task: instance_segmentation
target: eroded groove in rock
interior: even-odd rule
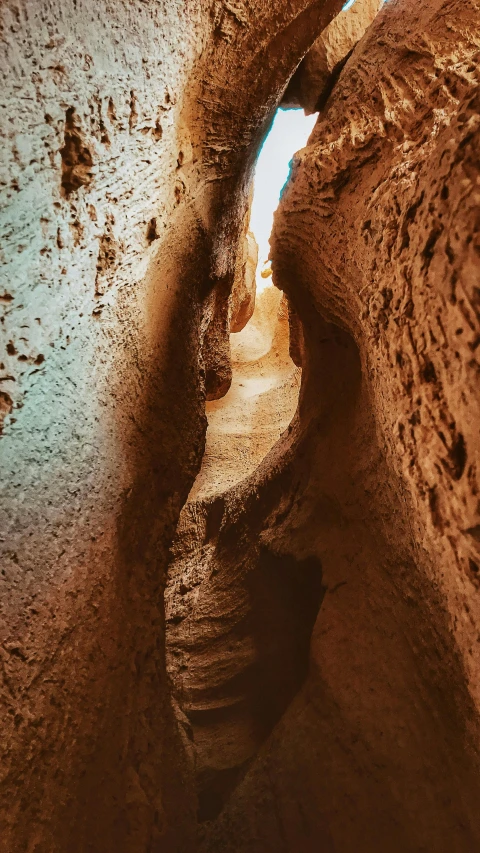
[[[167,663],[176,703],[194,750],[200,823],[216,818],[257,750],[299,688],[306,674],[310,636],[322,596],[321,565],[313,558],[297,559],[287,552],[271,550],[260,536],[263,514],[256,511],[259,498],[252,475],[291,421],[297,405],[300,372],[289,358],[288,314],[281,293],[271,286],[259,294],[252,320],[240,334],[232,335],[233,384],[225,398],[206,405],[209,424],[203,464],[182,514],[174,543],[166,596],[167,638]],[[265,461],[264,498],[273,512],[282,494],[269,469],[272,461]]]

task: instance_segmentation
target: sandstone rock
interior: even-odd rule
[[[228,302],[256,151],[287,80],[302,55],[341,4],[335,0],[276,0],[255,5],[142,0],[91,3],[8,0],[2,4],[1,223],[0,485],[2,716],[0,846],[8,853],[25,850],[47,853],[158,850],[170,853],[193,846],[195,808],[188,751],[177,733],[165,671],[163,597],[168,550],[180,511],[200,465],[204,440],[205,371],[199,354],[212,315]],[[265,61],[272,53],[280,55],[278,65]],[[228,340],[227,321],[220,332]]]
[[[287,108],[295,108],[302,107],[307,115],[317,112],[321,107],[329,93],[346,59],[374,19],[385,0],[355,0],[354,5],[342,12],[326,27],[302,61],[289,83],[282,100],[282,107]]]
[[[256,500],[251,477],[293,418],[298,399],[299,375],[289,357],[288,317],[282,293],[270,286],[259,294],[251,323],[232,343],[233,384],[225,398],[206,406],[209,425],[202,467],[182,513],[172,549],[173,555],[166,592],[167,661],[176,703],[182,712],[181,724],[190,735],[194,755],[200,824],[215,818],[256,752],[294,693],[308,660],[307,645],[321,590],[321,576],[314,565],[300,566],[286,556],[271,553],[260,545],[250,512]],[[221,530],[229,516],[244,517],[252,528],[241,533],[241,551],[222,542]]]
[[[112,2],[9,0],[2,5],[1,203],[0,508],[2,720],[0,767],[0,848],[7,853],[194,853],[200,816],[200,848],[211,853],[474,851],[480,848],[479,718],[478,315],[479,12],[477,0],[389,0],[345,65],[306,150],[298,157],[275,223],[272,274],[290,302],[291,352],[302,367],[302,389],[294,421],[263,459],[263,440],[270,448],[278,425],[270,397],[271,419],[241,471],[242,455],[222,471],[229,485],[188,499],[205,449],[205,400],[226,393],[241,336],[230,346],[230,325],[244,322],[231,291],[242,266],[253,165],[286,82],[343,0],[271,0],[264,2],[116,0]],[[295,370],[269,373],[286,426]],[[335,73],[334,52],[348,50],[340,30],[323,42],[325,66]],[[164,595],[169,561],[171,581],[167,595],[170,674],[166,672]],[[208,403],[221,414],[228,398]],[[284,301],[279,327],[287,329]]]
[[[302,687],[204,840],[205,851],[323,850],[354,851],[474,850],[480,845],[479,796],[478,549],[479,374],[477,360],[479,321],[475,282],[478,278],[478,58],[479,4],[432,0],[420,5],[400,0],[386,4],[344,69],[306,149],[298,156],[275,221],[272,255],[275,282],[286,291],[304,327],[305,353],[296,445],[276,449],[269,488],[259,474],[255,484],[257,537],[275,550],[319,560],[326,590],[312,634],[309,673]],[[220,534],[228,542],[236,529],[249,529],[245,512],[224,520]],[[276,487],[279,504],[275,512],[268,500]]]
[[[256,275],[258,259],[258,246],[252,232],[248,231],[243,242],[243,250],[239,251],[238,271],[234,283],[230,297],[230,332],[236,333],[241,332],[253,315],[255,306],[256,282]]]
[[[291,359],[298,367],[302,367],[305,361],[305,344],[302,323],[297,313],[287,298],[289,326],[289,350]]]

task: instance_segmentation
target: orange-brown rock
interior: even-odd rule
[[[282,107],[287,108],[297,108],[302,107],[307,115],[317,112],[326,100],[336,79],[346,59],[374,19],[385,0],[355,0],[354,4],[342,12],[326,27],[303,59],[289,83],[282,99]]]
[[[200,465],[206,424],[203,409],[206,385],[215,386],[218,362],[228,380],[228,302],[255,155],[289,76],[320,31],[342,4],[339,0],[274,0],[262,3],[135,0],[93,1],[5,0],[1,12],[1,198],[0,509],[2,733],[0,756],[0,849],[6,853],[92,853],[185,850],[193,845],[195,808],[188,757],[177,734],[165,671],[163,594],[168,549],[182,507]],[[221,313],[220,331],[208,349],[208,328],[216,313]]]
[[[478,299],[478,66],[479,8],[476,2],[429,0],[421,5],[403,0],[386,5],[346,65],[305,151],[298,158],[274,224],[273,277],[289,296],[304,326],[305,356],[297,432],[271,452],[269,487],[260,473],[250,492],[257,495],[254,516],[259,541],[295,560],[316,559],[321,566],[325,592],[312,634],[308,675],[301,690],[263,746],[203,844],[205,851],[329,850],[342,851],[471,851],[480,846],[479,796],[478,631],[478,465],[479,443]],[[218,542],[231,542],[234,529],[248,529],[247,510],[221,525]]]
[[[306,646],[315,609],[303,623],[302,604],[311,591],[295,581],[295,563],[283,565],[282,588],[275,593],[267,588],[276,569],[282,570],[281,562],[265,551],[260,554],[255,525],[246,514],[251,530],[245,530],[234,547],[223,547],[218,533],[228,515],[242,516],[252,502],[251,477],[290,423],[297,407],[300,373],[289,357],[288,317],[282,293],[271,286],[259,293],[253,318],[241,334],[232,335],[233,384],[224,398],[207,404],[208,429],[202,467],[182,513],[173,546],[166,597],[167,641],[167,664],[180,721],[191,741],[199,800],[199,818],[201,823],[216,816],[250,761],[293,695],[307,661]],[[297,602],[298,613],[289,613],[290,599]],[[252,592],[257,598],[253,615],[250,600]],[[299,658],[299,672],[295,672],[294,661]],[[273,605],[264,610],[268,597]],[[277,633],[269,633],[275,624]]]
[[[256,283],[256,275],[258,259],[258,246],[252,232],[247,231],[243,241],[240,245],[237,264],[237,271],[230,296],[230,332],[238,333],[243,330],[253,315],[255,307]]]
[[[296,311],[288,298],[287,299],[289,326],[289,350],[291,359],[297,366],[301,367],[305,361],[305,343],[302,323]]]
[[[242,325],[253,305],[231,291],[242,270],[254,160],[289,79],[343,0],[108,0],[5,0],[2,7],[0,374],[0,656],[1,660],[0,853],[319,853],[472,853],[480,847],[478,396],[479,392],[479,0],[389,0],[340,72],[328,50],[346,52],[361,32],[323,39],[322,113],[307,148],[297,158],[276,219],[272,247],[274,281],[291,303],[291,353],[303,369],[297,414],[298,371],[289,360],[285,301],[273,335],[266,335],[277,293],[260,299],[251,323],[230,341],[230,327]],[[164,595],[170,562],[168,671],[166,665]],[[319,82],[303,91],[317,99]]]

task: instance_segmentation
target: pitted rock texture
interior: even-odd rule
[[[473,850],[480,846],[480,822],[476,803],[480,792],[478,685],[478,613],[477,566],[479,414],[478,328],[478,81],[479,3],[453,0],[387,2],[345,67],[306,148],[298,157],[274,223],[273,278],[287,293],[303,325],[305,349],[298,424],[286,448],[277,445],[270,458],[281,479],[289,472],[290,486],[282,485],[283,512],[254,519],[272,549],[318,560],[326,590],[312,634],[307,681],[257,755],[217,821],[209,827],[201,848],[209,853],[334,850],[352,853]],[[228,517],[219,534],[229,540]],[[259,508],[265,492],[258,476]]]
[[[306,152],[298,160],[276,229],[277,269],[287,255],[296,229],[313,235],[314,251],[304,254],[305,276],[312,275],[309,291],[326,316],[349,327],[358,342],[389,457],[405,481],[417,512],[419,544],[432,555],[435,568],[432,580],[442,588],[475,700],[480,701],[480,646],[478,642],[479,607],[477,589],[479,498],[480,405],[478,348],[480,327],[477,279],[479,270],[478,218],[480,209],[478,185],[479,108],[478,39],[480,24],[478,3],[429,3],[412,15],[407,34],[401,37],[403,4],[385,9],[349,65],[323,118],[317,124]],[[327,260],[323,250],[337,235],[336,260]],[[306,212],[307,198],[311,200],[311,217]],[[344,104],[349,98],[352,105],[349,115]],[[381,76],[373,71],[384,64]],[[322,287],[314,286],[321,275]],[[312,173],[319,176],[312,186]]]
[[[173,353],[171,325],[182,317],[178,283],[167,264],[187,264],[170,236],[181,198],[176,194],[179,150],[185,145],[179,133],[179,111],[190,71],[201,49],[205,26],[199,4],[172,3],[165,7],[146,3],[82,4],[67,2],[9,2],[2,4],[1,82],[1,319],[0,390],[4,419],[0,445],[0,546],[1,584],[2,744],[0,763],[0,845],[1,853],[145,849],[165,843],[170,850],[191,838],[193,816],[183,791],[189,785],[169,703],[163,658],[162,566],[179,509],[185,499],[202,445],[202,400],[189,379],[197,360],[197,319],[191,305],[183,323],[182,359]],[[170,427],[165,422],[162,368],[169,370],[173,359],[178,385],[190,388],[181,413],[189,419],[190,462],[176,450],[175,430],[182,428],[170,406]],[[158,243],[148,240],[148,224],[155,216],[168,259],[158,274]],[[157,528],[135,517],[135,504],[148,505],[156,506]],[[149,452],[153,432],[179,464]],[[160,488],[150,472],[154,466],[173,488]],[[154,539],[160,556],[147,552]]]
[[[302,107],[307,115],[315,113],[322,108],[342,67],[352,50],[365,33],[383,4],[384,0],[356,0],[353,5],[339,14],[324,30],[304,58],[290,81],[282,99],[282,107],[287,108],[297,108]]]
[[[174,853],[194,845],[194,799],[188,753],[177,734],[165,672],[163,594],[167,553],[179,515],[200,464],[206,423],[203,411],[206,374],[200,351],[210,323],[229,299],[255,155],[288,78],[317,35],[341,5],[341,0],[280,0],[258,3],[199,2],[7,0],[1,8],[1,198],[0,511],[2,711],[3,726],[0,765],[0,850],[70,853],[150,850]],[[220,332],[228,340],[229,323]]]

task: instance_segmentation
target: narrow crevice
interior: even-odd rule
[[[321,562],[312,554],[299,558],[261,538],[268,534],[270,514],[286,519],[281,507],[287,480],[277,482],[277,471],[283,469],[300,389],[301,369],[291,358],[290,350],[298,351],[299,323],[283,294],[272,285],[267,243],[275,207],[288,172],[288,159],[305,140],[313,123],[298,114],[280,112],[258,162],[251,221],[260,250],[246,220],[239,256],[238,272],[229,307],[231,335],[232,383],[226,395],[207,403],[208,431],[203,464],[182,514],[173,548],[166,594],[167,660],[175,701],[187,720],[195,754],[199,823],[209,822],[218,816],[257,752],[300,688],[306,675],[311,634],[323,595]],[[284,445],[275,447],[284,432]],[[294,325],[295,345],[289,339]],[[287,154],[289,123],[291,147]]]
[[[92,180],[93,157],[89,146],[80,127],[79,118],[74,107],[69,107],[65,113],[64,144],[60,151],[62,167],[61,186],[63,195],[67,197],[82,187],[88,187]]]

